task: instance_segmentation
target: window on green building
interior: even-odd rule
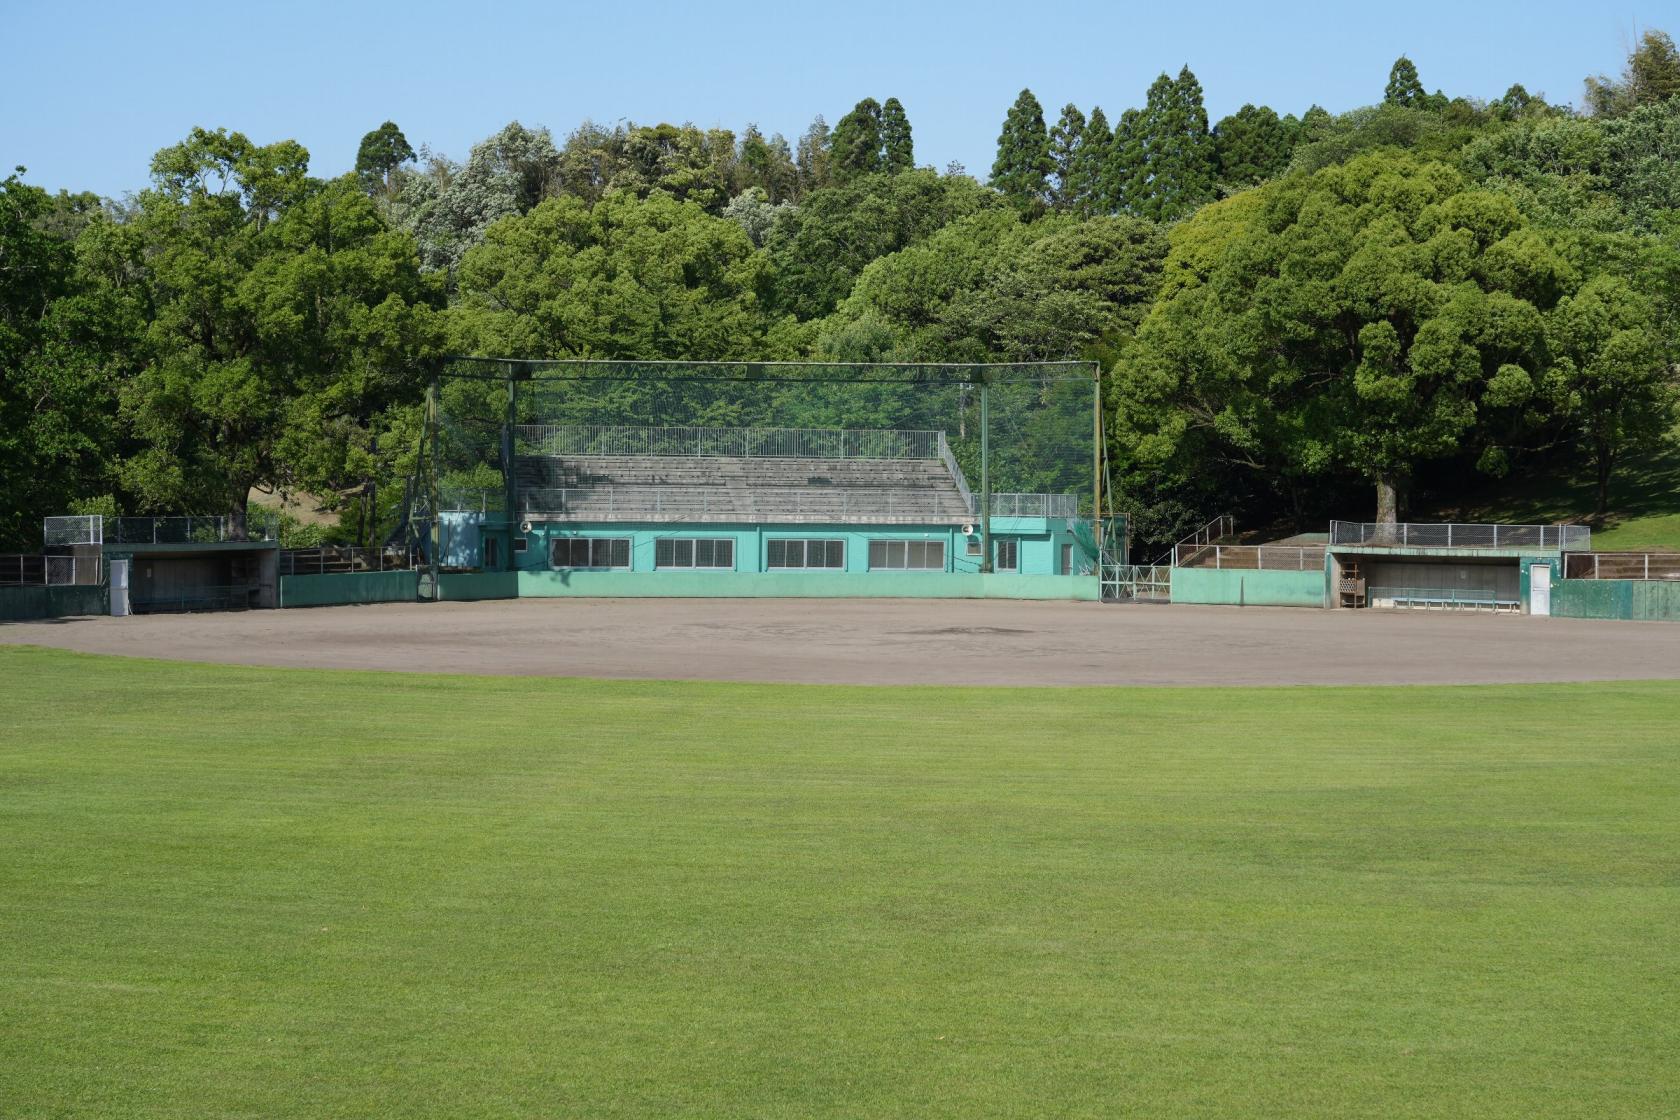
[[[843,569],[845,565],[845,541],[837,539],[772,539],[767,542],[766,567],[772,569],[809,568]]]
[[[655,568],[670,568],[734,569],[734,540],[729,538],[707,539],[685,539],[669,538],[656,541],[655,549]]]
[[[996,551],[995,570],[1000,571],[1017,571],[1019,567],[1018,546],[1018,540],[1011,538],[1001,538],[996,541]]]
[[[943,541],[876,540],[869,543],[869,566],[871,570],[943,570],[945,566],[945,546]]]
[[[550,543],[552,566],[556,568],[628,568],[630,564],[630,540],[626,538],[592,538],[572,537],[553,539]]]

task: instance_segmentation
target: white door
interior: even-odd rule
[[[1552,570],[1549,563],[1531,565],[1530,614],[1537,616],[1550,616],[1550,598]]]
[[[129,599],[129,584],[130,560],[112,560],[110,564],[110,614],[116,617],[124,617],[130,614]]]

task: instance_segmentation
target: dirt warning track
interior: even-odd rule
[[[409,604],[0,624],[0,643],[33,644],[93,653],[271,666],[477,674],[822,683],[1088,686],[1511,683],[1680,678],[1680,625],[1437,613],[951,600],[813,600],[530,599],[476,603]]]

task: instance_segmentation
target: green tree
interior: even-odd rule
[[[798,141],[795,158],[801,195],[830,185],[831,144],[830,130],[823,117],[819,114]]]
[[[775,266],[776,308],[803,321],[824,317],[847,295],[859,273],[875,259],[921,240],[956,219],[995,204],[995,196],[966,176],[942,176],[924,168],[898,174],[867,176],[805,195],[798,207],[776,220],[765,246]]]
[[[1155,221],[1172,221],[1184,216],[1212,198],[1217,162],[1199,82],[1186,66],[1175,79],[1162,73],[1149,89],[1145,109],[1130,121],[1123,148],[1128,175],[1123,187],[1122,209]]]
[[[881,130],[884,170],[891,175],[914,169],[914,151],[911,126],[902,104],[896,97],[889,97],[882,107]]]
[[[1407,108],[1422,108],[1427,96],[1421,82],[1415,64],[1403,54],[1394,63],[1390,71],[1383,98],[1384,104]]]
[[[1282,179],[1206,209],[1175,238],[1174,258],[1194,253],[1189,261],[1168,260],[1168,287],[1117,368],[1116,436],[1129,463],[1185,474],[1199,461],[1230,464],[1280,485],[1345,469],[1376,485],[1378,521],[1395,522],[1413,471],[1422,463],[1470,451],[1485,470],[1498,473],[1509,461],[1497,437],[1534,421],[1547,407],[1544,318],[1573,275],[1567,263],[1526,224],[1509,198],[1469,188],[1456,171],[1400,154],[1361,155],[1344,166]]]
[[[1100,184],[1097,209],[1104,213],[1139,213],[1135,186],[1144,179],[1142,169],[1145,163],[1144,132],[1144,112],[1129,108],[1122,112],[1109,144]]]
[[[195,130],[183,143],[161,151],[153,161],[153,187],[138,196],[133,222],[152,306],[139,369],[123,388],[123,417],[140,446],[121,463],[122,480],[140,508],[164,511],[219,510],[243,517],[252,487],[334,489],[366,483],[346,476],[366,465],[352,451],[386,410],[416,399],[418,361],[437,347],[436,286],[422,279],[413,240],[390,231],[353,176],[325,184],[307,177],[308,153],[294,142],[257,146],[237,132]]]
[[[1023,89],[1008,112],[998,140],[997,153],[991,172],[991,185],[1012,203],[1021,208],[1031,208],[1045,204],[1048,191],[1048,177],[1054,169],[1042,107],[1030,89]]]
[[[1294,147],[1294,130],[1270,108],[1245,104],[1237,113],[1222,119],[1213,130],[1214,144],[1219,180],[1228,187],[1240,188],[1254,185],[1282,173],[1288,166]]]
[[[390,194],[394,186],[392,176],[399,167],[415,159],[415,153],[403,133],[394,122],[386,121],[377,129],[365,134],[360,143],[355,164],[355,172],[370,190],[380,190]]]
[[[882,136],[882,106],[872,98],[864,98],[836,124],[830,143],[830,174],[836,182],[845,182],[860,176],[878,173],[885,169]]]
[[[1103,187],[1113,135],[1103,111],[1099,105],[1093,109],[1077,145],[1066,183],[1067,192],[1073,200],[1076,212],[1082,216],[1105,215],[1113,211]]]
[[[1080,147],[1083,142],[1087,123],[1084,113],[1075,105],[1071,103],[1065,105],[1056,124],[1050,132],[1050,152],[1054,167],[1054,178],[1051,188],[1051,207],[1066,212],[1074,209],[1081,203],[1079,177]]]
[[[695,202],[683,202],[659,192],[644,198],[615,192],[593,206],[565,197],[549,200],[528,214],[499,221],[462,261],[457,301],[449,314],[451,344],[457,351],[535,357],[720,360],[759,357],[768,322],[764,307],[771,267],[738,223],[709,214]]]
[[[1640,106],[1658,104],[1680,94],[1680,53],[1671,37],[1662,31],[1652,29],[1644,32],[1629,58],[1619,79],[1600,75],[1586,78],[1585,97],[1589,109],[1596,117],[1613,117],[1622,115]]]
[[[1655,442],[1670,430],[1675,420],[1676,374],[1663,352],[1652,303],[1618,276],[1601,275],[1593,277],[1577,292],[1562,299],[1547,317],[1546,335],[1553,366],[1552,375],[1567,395],[1567,414],[1576,426],[1594,460],[1596,488],[1595,521],[1601,525],[1609,509],[1612,477],[1616,464],[1628,450]]]

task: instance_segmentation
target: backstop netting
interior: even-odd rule
[[[1077,362],[1000,365],[866,365],[815,363],[719,363],[507,360],[456,357],[443,364],[435,381],[425,486],[440,507],[501,509],[511,493],[508,464],[519,457],[538,455],[655,455],[926,458],[949,454],[978,502],[988,488],[1006,506],[1034,495],[1070,516],[1088,517],[1095,511],[1095,366]]]

